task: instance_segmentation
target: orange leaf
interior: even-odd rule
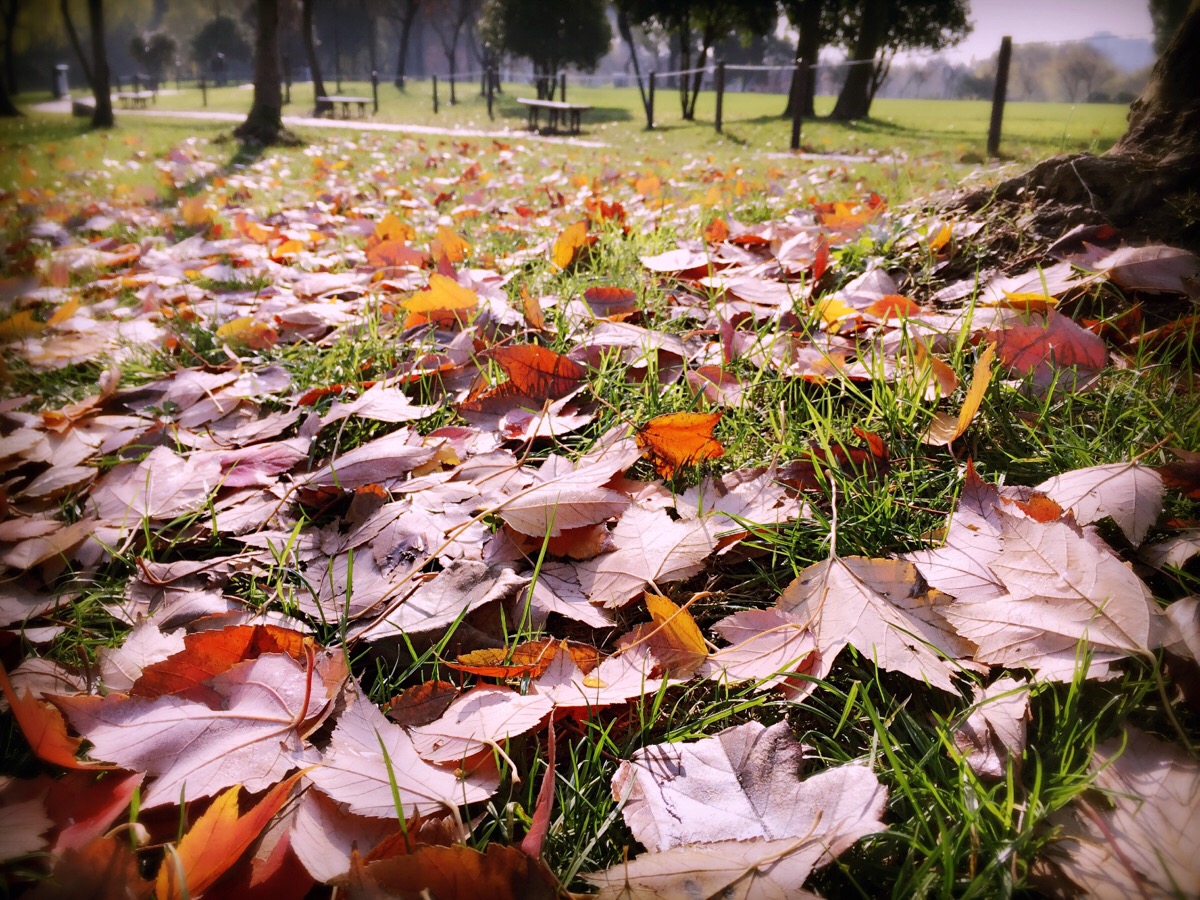
[[[527,642],[509,650],[505,648],[492,648],[475,651],[458,657],[457,663],[446,663],[450,668],[479,676],[508,679],[529,676],[535,678],[544,673],[557,653],[565,648],[582,672],[588,673],[598,665],[601,659],[599,651],[587,645],[550,638],[540,640]]]
[[[190,227],[205,228],[213,222],[213,212],[206,207],[204,197],[200,194],[180,200],[180,209],[184,224]]]
[[[390,240],[405,241],[413,241],[416,237],[416,233],[411,225],[389,212],[376,225],[374,234],[382,243]]]
[[[703,234],[704,238],[707,242],[715,244],[727,240],[730,235],[730,230],[726,222],[721,217],[716,217],[712,221],[704,230]]]
[[[554,242],[551,254],[551,261],[561,269],[566,269],[576,258],[580,250],[587,242],[587,223],[581,220],[568,226],[559,235]]]
[[[423,266],[428,258],[425,253],[410,246],[406,241],[398,239],[387,239],[367,249],[367,260],[370,265],[380,268],[396,266]]]
[[[866,308],[865,312],[880,319],[901,318],[919,315],[922,311],[920,305],[908,298],[901,295],[890,294],[883,297]]]
[[[0,664],[0,687],[21,730],[34,753],[42,760],[65,768],[76,769],[106,769],[115,767],[94,764],[79,760],[77,754],[82,740],[68,736],[65,720],[57,708],[36,698],[28,691],[18,695],[11,683],[4,668]]]
[[[255,320],[249,317],[240,317],[229,321],[219,327],[216,331],[216,336],[232,344],[244,346],[253,349],[259,349],[273,345],[278,339],[278,334],[270,325]]]
[[[665,478],[671,478],[680,468],[723,456],[726,448],[713,437],[713,432],[723,413],[694,413],[682,412],[655,417],[638,430],[635,436],[638,446],[647,453],[656,470]]]
[[[130,847],[128,836],[122,835],[110,837],[97,837],[82,847],[66,849],[55,861],[49,877],[42,881],[30,895],[49,900],[66,900],[76,898],[122,898],[126,900],[139,900],[152,896],[153,885],[141,877],[138,858]]]
[[[451,277],[438,273],[434,273],[430,275],[428,288],[415,294],[401,304],[409,313],[423,313],[442,310],[474,310],[478,304],[478,296],[473,290],[462,286]]]
[[[273,625],[237,625],[218,630],[204,631],[184,636],[185,649],[159,662],[146,667],[129,692],[132,696],[155,697],[163,695],[180,695],[198,699],[208,696],[210,689],[205,684],[211,677],[227,670],[237,663],[271,653],[287,654],[299,662],[306,657],[306,645],[312,640],[301,633]],[[203,697],[194,696],[198,690]]]
[[[1043,493],[1035,491],[1028,500],[1010,500],[1001,496],[1002,502],[1015,505],[1031,518],[1040,523],[1056,521],[1062,517],[1063,510],[1059,503],[1050,497]]]
[[[304,775],[304,771],[296,773],[270,790],[261,800],[244,815],[238,815],[238,797],[242,786],[236,785],[219,796],[183,837],[173,853],[169,853],[159,870],[156,886],[156,900],[182,900],[187,897],[194,897],[210,886],[239,859],[283,805],[295,784]]]
[[[435,258],[443,256],[452,263],[460,262],[471,252],[471,247],[463,237],[444,225],[438,225],[436,236],[432,246],[433,254]]]
[[[586,369],[579,363],[546,348],[533,344],[494,347],[484,354],[496,362],[523,395],[539,400],[558,399],[577,389],[586,375]]]
[[[614,319],[624,318],[637,311],[637,293],[631,289],[612,286],[589,287],[584,293],[584,299],[591,312],[598,317]]]
[[[531,296],[522,284],[520,291],[523,313],[530,327],[538,331],[543,331],[545,327],[545,318],[538,300]]]
[[[412,852],[365,864],[354,854],[349,875],[348,896],[354,898],[381,897],[435,897],[441,900],[472,900],[477,897],[492,900],[552,900],[563,895],[554,876],[542,862],[529,856],[517,847],[491,843],[484,852],[459,844],[451,846],[419,846]]]
[[[945,246],[951,239],[953,232],[951,225],[946,224],[934,235],[929,238],[928,245],[930,250],[935,252]]]

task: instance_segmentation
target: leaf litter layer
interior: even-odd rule
[[[102,199],[26,185],[7,193],[6,380],[0,434],[5,473],[0,548],[10,778],[0,786],[8,878],[68,886],[99,866],[136,895],[302,894],[321,883],[355,896],[496,884],[496,897],[591,891],[679,896],[994,892],[1017,889],[1196,891],[1195,859],[1155,850],[1195,797],[1197,418],[1193,318],[1158,323],[1197,295],[1198,260],[1169,246],[1129,247],[1097,228],[1004,273],[974,268],[971,240],[982,226],[828,190],[837,170],[771,174],[761,186],[703,161],[600,170],[518,144],[423,144],[362,138],[219,171],[209,147],[184,142],[153,162],[163,185]],[[771,216],[746,216],[752,191],[786,199]]]

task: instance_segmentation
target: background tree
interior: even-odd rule
[[[324,83],[316,50],[316,42],[313,27],[313,0],[302,0],[301,32],[314,91],[314,105],[317,97],[328,96]]]
[[[251,47],[240,24],[228,15],[217,15],[200,29],[192,39],[191,44],[193,58],[201,67],[206,67],[218,52],[224,53],[226,59],[245,62],[251,58]]]
[[[1068,100],[1072,102],[1089,101],[1099,85],[1117,75],[1117,68],[1106,55],[1090,44],[1082,43],[1073,43],[1063,48],[1055,57],[1054,67],[1066,91]]]
[[[601,0],[486,0],[480,20],[480,35],[484,44],[515,56],[530,59],[538,79],[540,95],[552,96],[559,72],[569,64],[591,72],[611,46],[612,31],[606,16],[606,3]]]
[[[152,78],[156,84],[163,79],[165,71],[178,54],[178,43],[172,35],[164,31],[136,32],[130,40],[130,55]]]
[[[404,91],[407,75],[407,67],[410,39],[412,31],[422,7],[422,0],[389,0],[387,16],[393,21],[397,35],[397,60],[393,83],[398,88]]]
[[[702,69],[707,65],[713,45],[736,31],[747,35],[764,34],[773,28],[777,20],[777,12],[774,0],[626,0],[626,7],[631,20],[644,27],[654,23],[674,40],[677,50],[678,64],[682,70]],[[689,77],[680,77],[679,90],[682,115],[685,120],[692,120],[704,73],[698,70]]]
[[[896,51],[918,49],[941,50],[962,40],[970,31],[967,0],[859,0],[843,18],[842,38],[851,48],[849,71],[830,118],[843,121],[868,117],[872,100],[886,76]]]
[[[68,0],[60,0],[60,13],[93,94],[94,106],[91,124],[92,128],[108,128],[115,124],[111,100],[110,76],[108,63],[103,0],[87,0],[87,10],[91,49],[90,57],[84,49],[73,20]]]
[[[3,53],[3,65],[0,71],[0,115],[9,116],[20,114],[11,101],[11,96],[19,91],[16,71],[15,36],[22,5],[21,0],[0,0],[0,18],[4,31],[0,49]]]
[[[801,103],[801,114],[810,117],[814,115],[814,100],[816,85],[816,70],[812,68],[817,65],[821,48],[835,39],[844,0],[782,0],[781,5],[784,13],[791,25],[799,31],[794,57],[809,66],[810,76],[804,86],[803,95],[799,93],[800,86],[794,73],[790,87],[787,105],[782,115],[791,118],[795,103]]]
[[[279,0],[256,0],[256,28],[255,35],[253,103],[245,121],[234,131],[234,135],[244,142],[259,145],[286,144],[294,145],[301,142],[282,125],[282,106],[281,71],[279,57]]]
[[[451,81],[456,79],[458,50],[464,33],[476,19],[479,9],[477,0],[453,0],[444,7],[436,11],[433,20],[433,26],[446,57]]]

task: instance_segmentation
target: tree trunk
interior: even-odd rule
[[[280,73],[278,32],[279,22],[279,0],[256,0],[256,26],[254,95],[252,105],[245,121],[234,131],[234,135],[245,143],[261,145],[282,144],[298,144],[299,140],[282,126],[282,96]]]
[[[94,78],[92,83],[95,106],[91,122],[92,128],[110,128],[115,124],[110,89],[110,78],[106,46],[103,0],[89,0],[87,5],[92,48],[93,74]]]
[[[89,89],[94,91],[95,79],[87,56],[70,13],[69,0],[60,0],[60,12],[70,41],[75,52]]]
[[[316,50],[313,26],[313,6],[314,0],[302,0],[302,16],[301,31],[313,86],[315,111],[320,113],[320,105],[315,98],[328,95],[323,79]]]
[[[617,24],[619,33],[629,49],[630,58],[634,71],[645,114],[648,122],[652,118],[649,98],[644,84],[632,30],[628,17],[620,6],[617,6]]]
[[[802,104],[801,116],[811,117],[815,115],[814,103],[817,62],[821,45],[820,24],[820,4],[815,0],[811,0],[802,7],[798,24],[799,32],[796,48],[796,58],[808,64],[809,76],[804,86],[804,97],[797,97],[799,76],[794,69],[792,75],[787,106],[782,115],[786,118],[792,118],[795,103],[799,100]]]
[[[686,14],[679,25],[678,34],[679,69],[685,72],[691,68],[690,26]],[[679,75],[679,90],[681,105],[681,113],[684,120],[688,120],[689,75]]]
[[[19,91],[16,72],[16,63],[13,45],[15,32],[21,4],[21,0],[7,0],[4,12],[5,33],[4,38],[4,77],[6,93],[10,97]],[[15,110],[9,98],[8,105]]]
[[[407,72],[407,59],[411,33],[420,8],[420,0],[407,0],[401,22],[397,55],[397,65],[394,80],[395,87],[404,90]]]
[[[841,121],[848,121],[867,117],[870,109],[870,88],[873,68],[872,63],[883,39],[885,10],[880,0],[863,0],[862,15],[847,77],[830,118]]]
[[[16,117],[22,115],[21,111],[14,104],[5,84],[3,79],[0,79],[0,117]]]
[[[1200,250],[1200,210],[1196,201],[1196,186],[1200,181],[1200,0],[1194,0],[1177,33],[1157,61],[1147,88],[1130,108],[1127,131],[1113,148],[1100,158],[1087,153],[1059,156],[1043,161],[1028,172],[987,191],[977,191],[960,198],[955,205],[972,210],[993,205],[1014,219],[1015,234],[1054,237],[1079,224],[1111,224],[1121,229],[1127,239],[1156,240]]]

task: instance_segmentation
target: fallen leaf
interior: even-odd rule
[[[982,779],[996,780],[1004,778],[1010,763],[1018,768],[1025,749],[1027,724],[1029,717],[1029,686],[1010,677],[1002,677],[986,687],[977,687],[974,692],[972,710],[969,716],[954,732],[954,743],[973,772]]]
[[[977,412],[991,381],[993,360],[995,353],[995,344],[989,344],[980,355],[975,367],[971,383],[964,398],[963,405],[957,417],[952,418],[943,413],[936,413],[927,433],[921,442],[935,446],[948,446],[966,431]]]
[[[567,226],[556,238],[551,249],[551,262],[560,269],[566,269],[574,262],[580,251],[588,243],[587,222],[582,220]]]
[[[1134,463],[1117,463],[1074,470],[1047,480],[1035,488],[1073,512],[1079,525],[1087,525],[1111,517],[1132,544],[1140,544],[1161,513],[1164,488],[1162,477],[1151,468]]]
[[[723,413],[697,413],[682,412],[656,416],[636,431],[635,436],[638,446],[646,452],[655,468],[664,478],[672,478],[679,469],[723,456],[725,452],[724,446],[712,434]]]

